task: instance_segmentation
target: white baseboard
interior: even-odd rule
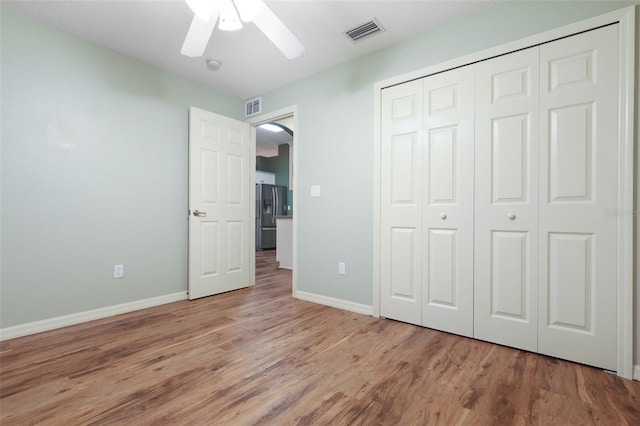
[[[373,316],[373,310],[372,306],[365,305],[326,296],[300,291],[296,291],[293,297],[303,300],[328,306],[353,312]]]
[[[187,299],[187,292],[180,292],[151,298],[77,313],[23,324],[0,329],[0,341],[6,340],[64,327],[116,315]]]
[[[640,365],[636,365],[634,368],[633,373],[633,379],[636,380],[640,381]]]

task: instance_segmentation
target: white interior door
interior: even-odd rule
[[[606,213],[617,206],[618,100],[618,25],[613,25],[574,36],[541,46],[541,108],[540,179],[539,352],[616,371],[617,338],[616,282],[617,252],[617,221],[615,215]]]
[[[419,325],[421,321],[421,260],[422,237],[421,233],[422,159],[423,86],[422,80],[412,82],[385,89],[382,95],[381,176],[381,265],[380,312],[381,316]]]
[[[531,351],[537,351],[537,307],[538,173],[539,49],[536,47],[478,63],[476,74],[476,169],[475,202],[475,282],[474,337]]]
[[[422,299],[422,325],[428,327],[471,337],[473,333],[473,246],[474,126],[474,66],[468,66],[424,79],[424,102],[423,199]]]
[[[254,149],[250,137],[251,132],[248,124],[203,110],[191,106],[189,116],[189,247],[189,298],[193,299],[253,285],[254,277],[253,269],[254,225],[252,215],[255,193],[252,170],[252,157]]]

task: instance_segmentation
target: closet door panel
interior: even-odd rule
[[[612,25],[541,46],[541,108],[540,181],[539,349],[542,353],[612,370],[616,370],[616,317],[616,248],[617,222],[614,214],[607,214],[617,205],[618,101],[618,52],[617,48],[618,26]]]
[[[537,267],[538,139],[538,114],[539,50],[535,47],[477,64],[476,79],[475,175],[474,310],[474,337],[531,351],[537,351]]]
[[[423,294],[422,315],[422,325],[433,328],[471,337],[473,333],[473,174],[474,66],[468,66],[424,79],[424,92],[423,209],[422,290]]]
[[[422,81],[415,81],[383,90],[382,96],[381,175],[381,279],[380,316],[420,325],[421,319],[422,289],[421,285],[422,275],[421,257],[422,243],[421,225],[423,188],[422,177],[423,160],[422,155],[423,89]]]
[[[491,311],[494,316],[509,320],[514,320],[526,321],[528,314],[527,310],[528,306],[527,299],[528,295],[527,288],[532,287],[528,275],[530,252],[530,246],[527,232],[517,232],[493,231],[491,238],[492,265],[490,265],[492,271],[490,279],[491,287]],[[512,285],[517,282],[520,285]]]

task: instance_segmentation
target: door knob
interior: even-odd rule
[[[508,219],[510,220],[514,220],[516,219],[516,215],[514,213],[510,212],[507,215]]]
[[[193,213],[194,216],[199,217],[206,217],[206,212],[201,212],[198,210],[194,210]]]
[[[440,214],[440,218],[443,220],[446,220],[447,218],[447,214],[443,212],[443,213]]]

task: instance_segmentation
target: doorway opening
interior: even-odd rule
[[[279,276],[278,282],[282,282],[282,275],[290,271],[291,279],[292,295],[296,295],[296,227],[297,219],[294,214],[297,195],[296,187],[295,148],[298,137],[296,107],[295,106],[254,117],[246,121],[254,127],[253,137],[256,145],[255,182],[256,186],[255,215],[255,238],[256,284],[263,282],[271,276],[275,275]]]

